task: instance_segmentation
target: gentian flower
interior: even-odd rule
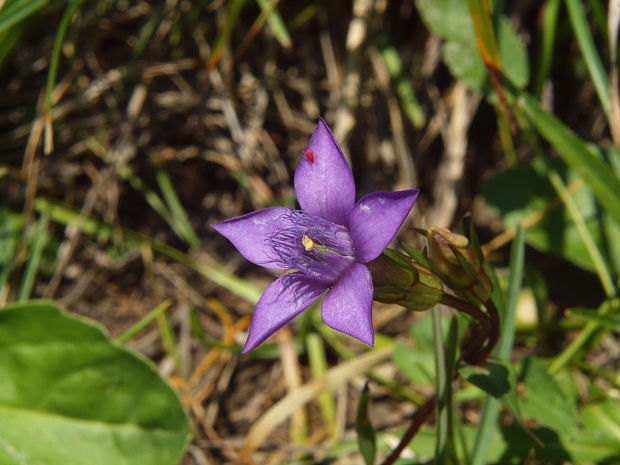
[[[352,173],[339,146],[325,122],[320,120],[297,166],[294,178],[294,186],[301,210],[294,210],[283,207],[267,208],[212,225],[214,229],[227,238],[246,259],[262,267],[297,271],[278,277],[265,291],[257,304],[243,353],[253,350],[275,332],[316,301],[328,289],[322,305],[322,319],[330,327],[354,337],[369,345],[375,344],[372,317],[373,283],[369,269],[364,264],[378,257],[394,237],[416,200],[420,190],[407,190],[396,192],[373,192],[355,202],[355,185]]]

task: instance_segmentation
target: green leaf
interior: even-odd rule
[[[442,57],[446,65],[454,76],[469,86],[470,88],[481,91],[487,81],[487,73],[482,59],[476,47],[475,43],[467,43],[463,42],[449,41],[444,44],[442,48]]]
[[[415,3],[426,26],[435,34],[445,40],[442,50],[442,58],[453,75],[475,90],[483,90],[487,81],[487,74],[484,63],[479,51],[468,6],[468,2],[460,0],[416,0]],[[529,68],[527,50],[512,27],[507,17],[501,15],[496,25],[496,33],[500,59],[503,73],[517,87],[524,87],[529,82]]]
[[[415,0],[416,6],[424,22],[430,31],[444,39],[449,41],[468,42],[475,44],[475,39],[467,2],[462,0]]]
[[[585,407],[582,411],[582,419],[584,426],[584,431],[581,433],[583,437],[588,439],[592,445],[611,447],[615,450],[616,459],[620,460],[620,405],[617,401],[605,400],[606,401]]]
[[[575,431],[577,429],[575,405],[567,400],[563,391],[557,382],[551,375],[542,361],[534,357],[524,359],[522,376],[525,389],[525,396],[520,403],[522,411],[542,424],[551,428],[558,432],[566,433]]]
[[[466,380],[473,384],[493,397],[498,399],[510,391],[511,387],[510,377],[510,373],[508,369],[504,364],[489,362],[483,367],[463,366],[460,370],[460,372]]]
[[[501,16],[498,25],[498,43],[500,59],[503,71],[506,77],[516,86],[520,88],[524,87],[528,84],[530,75],[528,53],[519,36],[512,27],[508,18],[504,16]]]
[[[368,417],[368,409],[369,395],[368,384],[366,384],[361,394],[357,410],[355,426],[359,450],[363,457],[366,465],[374,465],[376,454],[376,438],[374,429],[371,424]]]
[[[153,365],[135,353],[110,340],[100,327],[71,315],[54,304],[46,302],[28,302],[9,306],[0,310],[0,373],[0,463],[7,465],[35,464],[40,465],[108,465],[113,464],[134,465],[173,465],[177,463],[189,439],[189,423],[178,396]]]

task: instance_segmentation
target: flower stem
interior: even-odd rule
[[[461,359],[467,363],[472,364],[477,364],[486,359],[496,342],[492,336],[497,330],[493,328],[493,318],[483,312],[476,306],[468,302],[451,295],[444,293],[440,302],[467,314],[476,320],[480,327],[475,336],[463,348]],[[488,339],[489,343],[485,348],[483,345]]]

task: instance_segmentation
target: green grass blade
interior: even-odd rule
[[[518,227],[511,251],[509,268],[511,269],[506,299],[506,305],[502,313],[502,320],[499,339],[494,354],[499,360],[508,360],[512,349],[515,329],[516,304],[522,284],[524,265],[524,231]],[[471,458],[471,465],[482,465],[486,463],[486,459],[499,413],[499,401],[487,394],[484,401]]]
[[[82,0],[74,0],[69,2],[68,6],[64,13],[57,30],[52,51],[47,79],[45,100],[46,104],[45,108],[47,114],[50,114],[51,108],[52,106],[51,95],[56,84],[58,67],[63,43],[70,20],[77,9],[82,2]]]
[[[324,375],[327,370],[327,364],[324,343],[320,336],[315,333],[309,333],[306,339],[307,351],[311,371],[313,379],[317,379]],[[320,412],[328,435],[334,442],[336,439],[336,411],[335,400],[331,392],[327,391],[322,393],[318,396],[318,401]]]
[[[18,302],[22,302],[29,299],[39,267],[40,262],[48,237],[49,216],[44,212],[38,222],[34,234],[34,242],[30,256],[21,283],[16,300]]]
[[[601,322],[590,319],[590,321],[564,351],[557,356],[549,366],[549,371],[552,375],[558,372],[575,358],[590,341],[594,335],[598,332],[602,325]],[[615,314],[620,307],[618,299],[604,301],[597,311],[597,315],[605,316]]]
[[[137,191],[141,194],[154,211],[158,213],[180,239],[185,240],[188,233],[186,229],[183,229],[183,220],[179,224],[179,219],[174,217],[168,207],[157,193],[146,185],[135,173],[129,165],[120,163],[115,163],[103,147],[93,138],[85,139],[85,143],[90,150],[101,158],[105,162],[112,165],[117,173]],[[165,189],[173,189],[168,178]],[[189,232],[189,237],[195,233],[190,225]]]
[[[17,0],[12,2],[8,2],[0,11],[0,32],[3,32],[15,24],[29,16],[47,4],[47,0]]]
[[[620,332],[620,316],[612,316],[604,315],[590,311],[586,310],[571,310],[567,312],[567,316],[572,316],[584,319],[590,321],[598,323],[616,332]]]
[[[24,221],[23,216],[5,208],[0,208],[0,295],[6,295],[4,287],[10,276],[15,264],[16,257],[15,255],[21,238],[24,225]]]
[[[121,335],[116,339],[120,344],[124,344],[133,337],[145,328],[148,324],[159,316],[159,314],[165,312],[169,308],[171,304],[171,300],[165,300],[153,309],[146,315],[128,329]]]
[[[419,103],[412,85],[403,72],[401,59],[397,49],[390,45],[384,45],[380,47],[380,53],[383,60],[393,82],[402,107],[405,113],[413,126],[418,129],[424,126],[426,120],[423,109]],[[386,39],[380,37],[379,42],[385,43]]]
[[[615,294],[616,290],[609,268],[592,236],[580,211],[566,187],[560,176],[555,171],[551,170],[548,173],[549,180],[564,204],[577,230],[595,268],[607,297],[610,297]]]
[[[180,201],[168,174],[163,167],[158,166],[155,173],[158,184],[170,212],[175,225],[175,229],[182,233],[184,239],[192,247],[198,244],[200,241],[193,227],[185,210]]]
[[[163,14],[163,5],[160,5],[150,16],[146,23],[141,27],[132,52],[132,57],[135,59],[142,55],[158,26],[161,22]]]
[[[193,269],[208,279],[227,289],[250,303],[256,303],[262,294],[263,290],[257,286],[243,279],[237,277],[229,273],[218,264],[194,260],[180,250],[133,230],[113,226],[90,216],[81,221],[79,211],[62,203],[42,198],[36,198],[33,208],[38,212],[48,212],[51,221],[66,225],[75,224],[79,226],[82,233],[95,236],[100,240],[107,240],[116,235],[120,236],[130,245],[150,247],[156,252]]]
[[[15,25],[14,26],[4,31],[0,32],[0,71],[1,71],[14,46],[19,42],[21,38],[25,28],[23,23]]]
[[[441,313],[438,307],[434,306],[431,310],[433,339],[433,349],[435,360],[437,403],[437,420],[435,450],[435,460],[437,464],[442,465],[448,463],[448,459],[451,427],[450,407],[451,401],[451,379],[448,378],[447,368],[448,368],[442,330],[441,319]]]
[[[276,7],[280,0],[257,0],[263,14],[267,16],[267,21],[280,45],[285,48],[292,48],[292,40],[284,22]]]
[[[587,68],[597,93],[600,103],[606,113],[610,114],[610,104],[609,85],[605,71],[600,57],[597,51],[581,2],[578,0],[565,0],[566,6],[569,14],[569,18],[578,43],[586,63]]]
[[[238,20],[241,11],[245,3],[245,0],[231,0],[229,3],[225,23],[217,38],[207,65],[208,68],[216,66],[219,61],[224,50],[228,45],[230,38]]]
[[[164,312],[158,312],[155,317],[160,333],[163,345],[168,355],[173,360],[177,374],[183,378],[187,377],[186,376],[185,368],[181,360],[175,336],[167,314]]]
[[[537,72],[535,77],[533,94],[537,99],[541,97],[544,84],[549,77],[553,59],[554,45],[556,33],[558,16],[561,0],[548,0],[544,8],[543,20],[542,43],[538,61]]]
[[[355,429],[357,433],[358,448],[364,459],[365,465],[374,465],[376,456],[376,433],[369,420],[368,411],[369,396],[368,383],[366,383],[360,397],[357,409],[355,425]]]
[[[518,96],[517,106],[525,115],[542,136],[550,143],[569,166],[589,185],[600,204],[607,209],[616,221],[620,222],[620,180],[597,153],[577,135],[554,116],[543,110],[535,99],[528,94],[517,90],[513,90]]]

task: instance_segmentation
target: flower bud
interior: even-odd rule
[[[414,262],[408,257],[390,250],[390,256],[385,254],[367,264],[371,271],[373,277],[374,291],[374,299],[381,302],[397,304],[414,311],[426,310],[439,302],[443,294],[443,286],[440,278],[429,270]]]
[[[492,285],[484,269],[480,254],[475,250],[465,236],[452,232],[444,228],[433,226],[427,230],[428,252],[430,264],[434,272],[438,274],[449,287],[462,297],[475,304],[480,304],[486,302],[490,296],[492,289]]]

